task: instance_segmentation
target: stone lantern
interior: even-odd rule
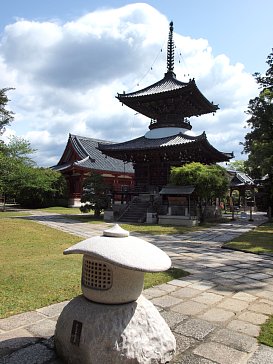
[[[168,326],[152,303],[142,295],[144,279],[144,272],[157,272],[167,270],[171,265],[171,261],[167,254],[155,246],[139,238],[130,236],[128,231],[122,229],[118,224],[112,228],[104,231],[102,236],[93,237],[83,241],[65,250],[63,254],[83,254],[82,275],[81,284],[83,295],[76,297],[64,308],[57,322],[55,334],[55,344],[58,355],[67,363],[95,364],[144,363],[168,363],[175,353],[175,339]]]

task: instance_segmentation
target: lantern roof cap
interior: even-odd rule
[[[64,251],[64,254],[85,254],[123,268],[146,272],[157,272],[169,269],[171,265],[171,261],[168,255],[163,251],[154,245],[142,239],[129,235],[129,232],[123,229],[118,225],[104,231],[102,236],[97,236],[89,238],[72,246]]]

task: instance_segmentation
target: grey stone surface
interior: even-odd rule
[[[229,311],[219,308],[213,308],[200,315],[199,316],[199,317],[205,320],[217,323],[222,323],[227,321],[231,319],[235,315],[233,312]]]
[[[220,343],[238,350],[241,351],[249,353],[254,352],[258,346],[256,339],[253,338],[239,333],[229,329],[219,329],[221,330],[214,331],[211,336],[211,340]]]
[[[56,355],[54,351],[39,343],[38,344],[32,345],[12,353],[12,354],[4,357],[0,359],[0,364],[44,364],[56,358]]]
[[[175,297],[169,296],[171,295],[166,295],[164,296],[155,298],[151,300],[156,306],[159,306],[163,308],[168,308],[172,306],[176,305],[182,302],[182,300]]]
[[[185,287],[191,284],[190,282],[183,280],[175,279],[173,280],[168,282],[169,285],[172,285],[180,287]]]
[[[256,325],[246,322],[238,320],[232,320],[232,321],[228,323],[227,328],[234,330],[238,332],[243,333],[250,336],[256,337],[259,335],[260,327],[257,325]]]
[[[256,300],[258,298],[256,297],[255,296],[245,292],[238,292],[232,296],[232,298],[242,300],[248,302],[252,302]]]
[[[238,318],[239,320],[246,321],[256,325],[260,325],[264,323],[268,318],[269,317],[263,314],[247,311],[242,313],[238,316]]]
[[[206,358],[207,359],[223,364],[238,364],[244,362],[242,361],[247,359],[247,354],[245,353],[222,344],[210,342],[211,343],[203,343],[198,346],[193,352],[194,353],[201,356]]]
[[[231,298],[227,298],[221,302],[216,306],[219,308],[223,308],[229,310],[233,312],[238,312],[242,311],[248,307],[248,302]]]
[[[184,336],[176,333],[174,333],[174,334],[176,341],[176,352],[180,354],[183,353],[190,348],[196,345],[197,341],[193,338]]]
[[[181,288],[173,292],[171,292],[171,295],[175,297],[182,298],[182,299],[191,298],[198,295],[201,292],[197,289],[195,289],[188,287],[184,287],[186,288]]]
[[[220,295],[210,292],[205,292],[203,293],[202,293],[196,297],[195,296],[192,300],[196,301],[197,302],[204,303],[208,305],[210,305],[218,303],[223,300],[224,297]]]
[[[171,363],[172,364],[217,364],[216,362],[212,361],[194,354],[183,354],[182,352],[182,355],[177,355]]]
[[[7,332],[0,335],[0,357],[7,355],[18,349],[31,345],[35,343],[40,339],[32,336],[27,330],[23,329],[17,329],[19,330],[11,331]]]
[[[192,337],[198,340],[202,340],[210,333],[216,328],[216,326],[212,324],[202,320],[194,319],[190,319],[185,322],[183,322],[176,327],[174,331],[179,334],[186,336]]]
[[[272,364],[273,362],[273,348],[265,346],[266,345],[260,345],[258,349],[253,355],[247,362],[247,364]]]
[[[183,321],[189,318],[185,315],[180,313],[169,310],[169,311],[162,310],[160,313],[168,325],[171,329],[173,328]]]
[[[208,306],[202,303],[196,302],[192,300],[187,300],[189,301],[182,302],[170,308],[172,309],[170,310],[178,312],[183,313],[186,315],[195,315],[200,313],[207,309]]]
[[[37,312],[33,311],[30,312],[28,312],[12,316],[8,318],[2,319],[0,321],[0,328],[5,331],[12,330],[38,321],[45,318],[44,317],[43,315]]]
[[[32,325],[26,326],[26,330],[30,332],[32,335],[43,338],[48,338],[54,335],[56,323],[56,321],[48,319],[46,319],[41,321],[40,321]]]
[[[64,301],[62,302],[50,305],[46,307],[41,308],[36,310],[37,312],[49,317],[53,317],[59,315],[62,311],[65,306],[66,306],[69,301]]]
[[[55,343],[57,352],[60,357],[71,364],[107,363],[111,364],[124,363],[139,363],[143,364],[147,363],[164,363],[171,360],[175,351],[175,339],[171,331],[164,320],[153,305],[141,295],[136,302],[119,305],[105,305],[89,302],[81,296],[78,296],[67,305],[59,317],[56,328],[55,337]],[[81,325],[81,329],[75,331],[79,335],[73,334],[73,324]]]
[[[159,289],[156,287],[152,287],[145,290],[145,295],[147,295],[151,298],[154,298],[158,297],[166,295],[165,294],[165,292],[163,290]]]
[[[261,301],[259,302],[255,301],[254,303],[249,306],[249,310],[259,313],[271,315],[273,314],[273,306],[269,304],[265,303]]]
[[[169,283],[165,283],[165,284],[158,285],[157,288],[166,292],[172,292],[176,290],[177,288],[176,286],[168,284]]]

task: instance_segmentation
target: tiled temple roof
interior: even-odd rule
[[[98,148],[98,143],[103,143],[107,145],[112,143],[112,142],[96,139],[74,135],[70,134],[65,150],[60,160],[56,166],[51,168],[58,171],[74,168],[82,168],[90,170],[96,170],[118,172],[124,172],[124,168],[127,173],[134,173],[133,167],[131,163],[126,163],[125,166],[123,161],[104,155]]]
[[[171,159],[172,157],[172,151],[181,152],[188,154],[189,150],[189,158],[191,158],[190,154],[192,153],[193,149],[198,150],[201,160],[204,158],[214,163],[219,162],[228,161],[233,157],[233,153],[228,153],[220,152],[209,143],[205,133],[198,136],[192,136],[181,133],[179,134],[162,138],[153,139],[149,139],[144,136],[131,140],[122,143],[108,144],[99,143],[98,148],[104,153],[125,160],[134,160],[134,158],[139,153],[143,153],[151,151],[158,151],[158,153],[167,152]]]

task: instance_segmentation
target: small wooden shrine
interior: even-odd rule
[[[108,156],[128,162],[132,162],[135,170],[135,185],[144,191],[158,190],[168,183],[171,166],[180,166],[186,163],[199,162],[206,164],[212,164],[218,162],[226,162],[233,158],[233,154],[222,152],[213,147],[207,139],[205,132],[197,136],[191,136],[186,133],[193,128],[187,118],[217,112],[218,106],[208,101],[198,88],[194,79],[184,82],[177,80],[174,71],[174,56],[173,25],[171,21],[169,31],[167,55],[167,71],[161,80],[145,88],[135,92],[118,94],[117,98],[123,104],[144,115],[151,119],[149,130],[144,136],[121,143],[107,144],[99,142],[98,149]]]
[[[69,192],[69,206],[80,206],[80,201],[82,193],[84,179],[92,173],[102,174],[104,181],[108,186],[110,190],[115,190],[117,193],[122,192],[122,188],[132,188],[134,184],[134,171],[131,163],[125,163],[119,160],[109,157],[107,157],[98,150],[98,143],[111,143],[111,142],[69,134],[69,136],[64,152],[57,165],[52,167],[52,169],[61,172],[67,180]]]

